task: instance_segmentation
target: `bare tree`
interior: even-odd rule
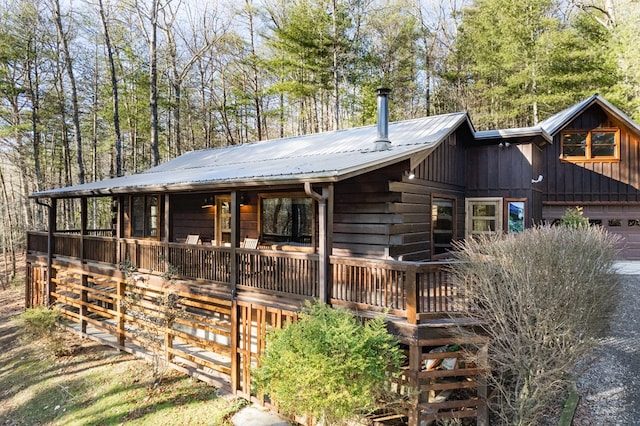
[[[116,71],[110,32],[108,22],[102,0],[98,0],[99,13],[103,27],[104,37],[106,47],[110,78],[112,97],[113,119],[113,124],[115,136],[115,176],[123,176],[122,157],[122,140],[120,126],[118,89]]]
[[[82,151],[82,141],[78,98],[76,81],[73,68],[73,62],[69,50],[67,33],[63,29],[59,0],[53,0],[54,14],[54,19],[64,58],[66,71],[69,81],[71,91],[72,113],[72,118],[74,129],[76,148],[76,157],[78,168],[78,180],[81,184],[85,182],[85,174]]]

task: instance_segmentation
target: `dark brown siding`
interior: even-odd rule
[[[391,206],[396,202],[401,201],[401,194],[388,192],[389,181],[399,181],[409,165],[399,164],[337,183],[334,188],[334,217],[333,254],[340,255],[364,255],[381,258],[389,258],[390,231],[392,224],[400,224],[402,219],[401,215],[392,211]]]
[[[215,209],[212,207],[202,208],[203,199],[210,194],[178,194],[170,196],[171,210],[171,218],[174,241],[183,242],[189,234],[199,234],[204,244],[210,242],[214,237],[214,213]]]
[[[560,161],[561,149],[560,133],[555,137],[553,145],[544,150],[544,201],[565,201],[570,202],[593,201],[613,202],[622,201],[640,201],[640,166],[639,143],[638,138],[619,122],[605,113],[600,106],[594,105],[569,124],[565,129],[588,130],[600,127],[611,128],[620,128],[620,161],[614,162],[593,162],[573,163]]]
[[[429,260],[431,256],[431,199],[433,194],[456,198],[457,236],[461,235],[464,218],[464,151],[458,143],[459,134],[454,134],[441,144],[413,170],[415,178],[409,180],[410,162],[406,161],[335,185],[333,254],[342,255],[366,255],[371,257],[392,258],[406,260]]]
[[[526,144],[510,144],[509,146],[489,145],[469,147],[467,155],[467,197],[491,197],[514,198],[526,198],[527,217],[537,222],[541,217],[541,191],[537,186],[541,183],[531,183],[541,174],[540,169],[541,151],[533,142]],[[527,219],[527,226],[531,222]]]

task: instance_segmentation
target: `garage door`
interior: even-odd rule
[[[622,236],[623,240],[622,252],[620,258],[627,260],[640,260],[640,205],[604,205],[600,206],[583,206],[584,216],[588,218],[591,222],[602,226],[610,232]],[[575,204],[564,206],[543,206],[543,216],[547,221],[552,222],[562,217],[566,209],[570,207],[575,207]]]

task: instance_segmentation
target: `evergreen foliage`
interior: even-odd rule
[[[392,376],[398,372],[402,359],[402,354],[395,338],[386,331],[384,321],[381,317],[362,323],[350,313],[319,303],[307,304],[297,322],[288,325],[282,329],[272,331],[267,338],[266,350],[260,359],[260,367],[253,373],[256,389],[261,393],[266,393],[285,413],[309,416],[324,420],[324,424],[336,425],[360,413],[364,413],[375,408],[378,401],[389,387]]]

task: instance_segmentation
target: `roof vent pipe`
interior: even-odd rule
[[[378,151],[386,150],[390,148],[391,142],[388,136],[388,126],[389,122],[388,107],[388,95],[390,94],[391,90],[387,88],[376,88],[377,98],[377,137],[375,141],[375,150]]]

